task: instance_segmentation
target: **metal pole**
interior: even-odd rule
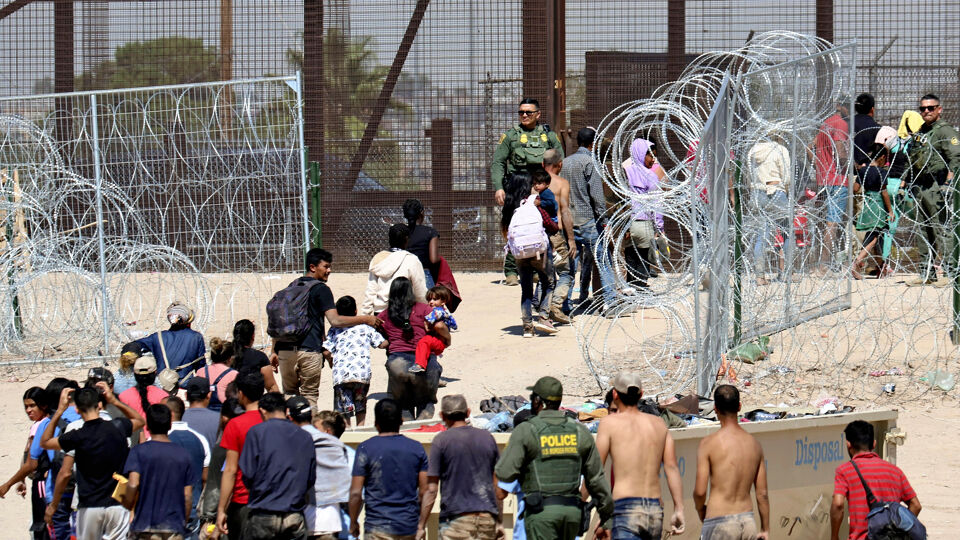
[[[302,95],[303,94],[302,83],[303,79],[301,70],[296,72],[296,96],[297,100],[296,107],[297,114],[296,118],[297,124],[299,141],[301,148],[300,156],[301,170],[301,186],[302,192],[301,196],[302,206],[303,234],[304,252],[308,251],[310,247],[308,195],[307,180],[307,150],[304,140],[303,102]]]
[[[954,171],[953,186],[953,212],[952,219],[954,220],[952,253],[951,258],[953,262],[951,270],[953,274],[952,309],[953,318],[952,323],[951,341],[954,346],[960,344],[960,309],[960,221],[957,217],[960,210],[960,191],[957,190],[958,180],[960,180],[960,170]]]
[[[792,308],[791,292],[793,260],[795,243],[794,227],[795,213],[795,199],[794,195],[797,182],[796,154],[797,150],[799,103],[800,96],[799,71],[799,63],[794,65],[794,74],[793,81],[794,85],[793,100],[793,132],[791,136],[789,165],[791,169],[791,177],[793,181],[788,185],[784,187],[787,196],[788,214],[787,226],[783,234],[784,268],[782,272],[785,288],[784,294],[785,302],[784,309],[786,322],[790,320]]]
[[[93,156],[94,162],[94,175],[96,190],[96,209],[100,264],[101,290],[103,337],[103,354],[110,354],[110,329],[109,302],[107,288],[107,282],[103,204],[103,182],[101,170],[101,160],[99,143],[97,97],[91,94],[90,101],[91,115],[92,119],[91,126]]]
[[[743,216],[741,200],[741,190],[742,172],[740,159],[733,162],[735,168],[734,177],[734,286],[733,311],[733,345],[741,344],[742,332],[742,300],[743,248]]]

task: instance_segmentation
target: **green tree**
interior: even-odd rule
[[[141,42],[129,42],[117,48],[115,52],[115,59],[106,61],[77,77],[75,84],[77,90],[113,89],[165,85],[184,84],[219,80],[219,54],[216,47],[204,47],[202,39],[173,36]]]
[[[346,160],[351,159],[357,148],[357,140],[361,138],[390,67],[378,64],[372,47],[373,37],[367,36],[351,40],[338,28],[330,28],[323,36],[323,60],[324,132],[329,142],[328,151]],[[398,182],[400,167],[400,151],[390,132],[380,130],[364,167],[367,173],[389,187],[403,189],[402,182]],[[290,48],[286,52],[286,61],[296,70],[303,71],[303,50]],[[390,100],[388,109],[400,112],[411,111],[409,105],[395,98]]]

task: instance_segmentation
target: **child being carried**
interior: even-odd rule
[[[446,305],[451,299],[452,295],[449,289],[442,285],[436,285],[427,291],[426,298],[432,309],[430,313],[425,316],[428,331],[432,330],[432,326],[441,321],[452,331],[456,331],[458,327],[456,322]],[[417,344],[415,355],[415,363],[407,370],[411,373],[421,373],[425,372],[431,353],[439,356],[443,353],[446,347],[441,339],[431,334],[426,334]]]

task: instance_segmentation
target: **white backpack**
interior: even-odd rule
[[[535,204],[536,194],[533,194],[522,202],[515,211],[508,227],[506,248],[518,259],[523,259],[540,256],[546,253],[548,246],[548,238],[544,229],[542,216]]]

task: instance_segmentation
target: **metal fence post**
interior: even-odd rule
[[[307,149],[304,142],[303,94],[303,79],[301,70],[296,72],[296,93],[297,101],[296,108],[297,114],[296,118],[300,148],[300,162],[301,168],[300,172],[301,180],[301,198],[302,206],[303,236],[304,253],[309,250],[311,246],[310,235],[310,219],[308,199],[309,194],[307,183]]]
[[[101,169],[101,162],[98,127],[98,114],[96,94],[90,94],[90,101],[91,128],[96,196],[96,208],[97,230],[99,248],[101,291],[103,338],[103,355],[110,355],[110,321],[106,266],[104,218],[103,211],[103,181]]]

